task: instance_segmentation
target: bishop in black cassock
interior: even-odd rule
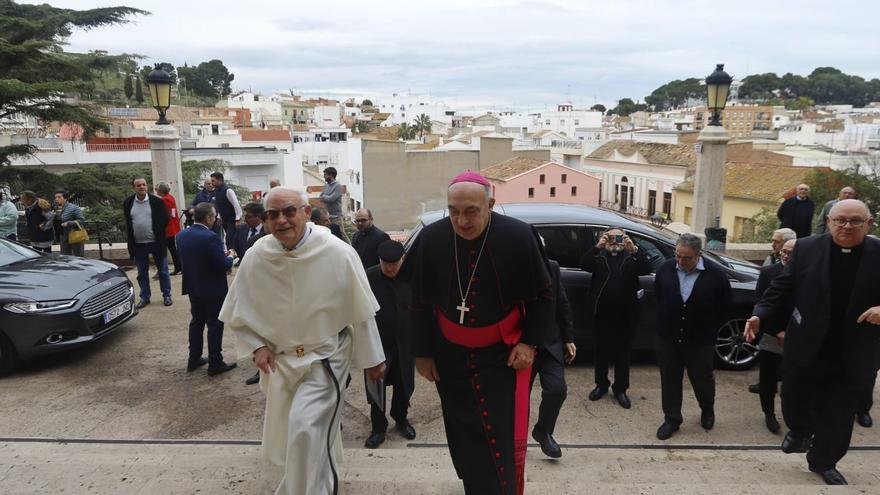
[[[420,374],[435,382],[441,401],[447,439],[454,466],[467,494],[523,494],[528,421],[529,379],[536,346],[542,345],[547,325],[554,317],[550,279],[536,235],[527,223],[492,212],[491,185],[476,173],[465,173],[454,179],[449,192],[450,215],[424,228],[411,248],[413,349]]]

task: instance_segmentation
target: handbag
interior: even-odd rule
[[[77,228],[76,230],[71,230],[68,235],[68,244],[78,244],[86,242],[89,238],[88,231],[81,225],[79,221],[74,221]]]

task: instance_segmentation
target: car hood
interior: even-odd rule
[[[5,301],[20,300],[60,300],[73,298],[82,291],[95,285],[124,275],[119,269],[108,263],[71,256],[51,255],[42,256],[0,267],[0,298]]]

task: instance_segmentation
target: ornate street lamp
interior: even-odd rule
[[[724,71],[724,64],[717,64],[715,71],[706,78],[707,98],[707,107],[712,116],[709,125],[712,126],[721,126],[721,112],[725,107],[730,88],[733,78]]]
[[[170,107],[171,93],[171,87],[173,83],[173,79],[170,74],[163,70],[157,68],[147,75],[146,80],[150,95],[152,106],[159,112],[159,119],[155,124],[164,125],[169,125],[170,123],[166,118],[166,110]]]

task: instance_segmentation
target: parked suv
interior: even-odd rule
[[[590,319],[585,307],[592,274],[579,269],[579,258],[596,244],[600,233],[612,226],[622,228],[643,253],[647,255],[655,269],[674,256],[675,237],[652,226],[634,221],[617,213],[580,205],[540,203],[520,203],[516,204],[495,204],[495,212],[516,218],[534,226],[544,239],[548,256],[560,263],[562,280],[573,308],[575,341],[579,348],[592,348],[594,336],[589,324]],[[718,253],[704,250],[704,255],[721,266],[729,276],[733,297],[723,325],[718,330],[716,349],[717,365],[729,369],[745,369],[754,364],[759,349],[742,338],[745,321],[755,303],[755,285],[760,270],[756,265]],[[640,319],[633,341],[633,349],[652,349],[655,334],[656,302],[653,292],[654,272],[640,279],[645,293],[641,300]],[[408,249],[423,227],[446,216],[447,210],[438,210],[424,214],[404,245]]]

